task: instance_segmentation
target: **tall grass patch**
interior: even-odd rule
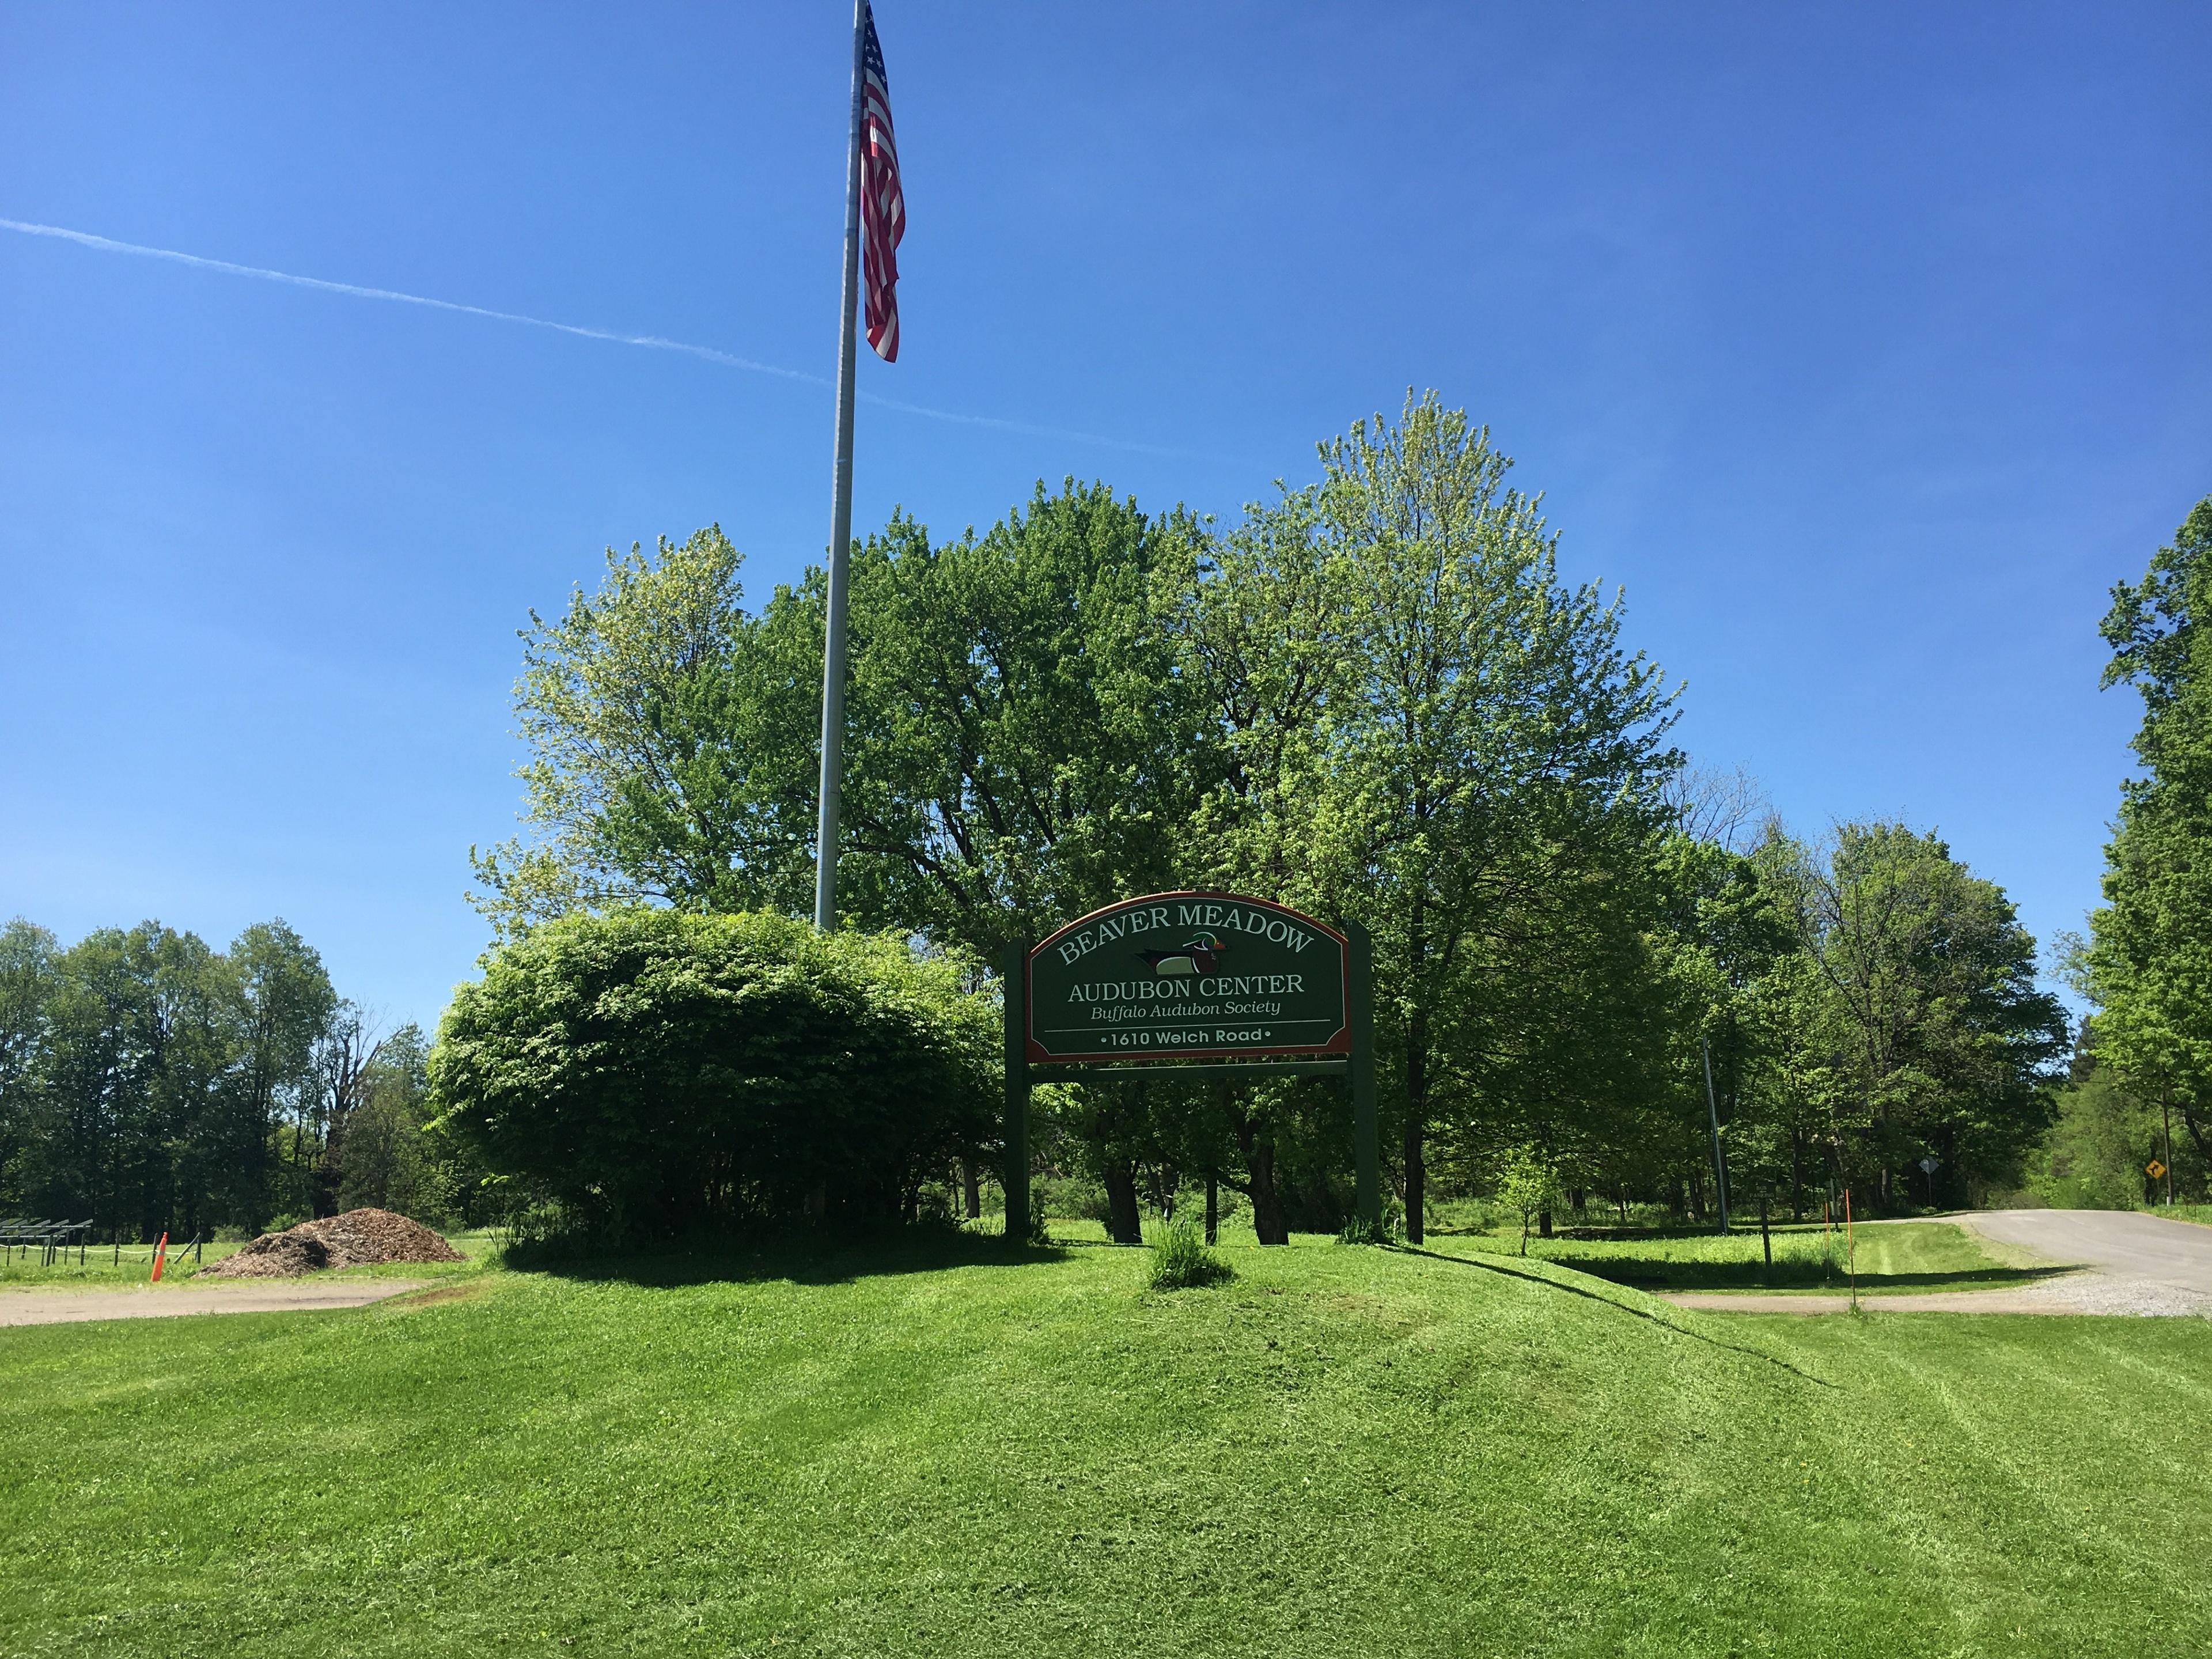
[[[1160,1231],[1152,1247],[1150,1287],[1158,1291],[1203,1288],[1225,1282],[1235,1277],[1234,1268],[1206,1246],[1198,1226],[1186,1217],[1170,1220]]]

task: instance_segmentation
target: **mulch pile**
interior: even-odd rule
[[[229,1256],[204,1268],[200,1278],[291,1278],[319,1270],[395,1262],[448,1262],[464,1260],[437,1231],[401,1215],[378,1208],[361,1208],[331,1218],[303,1223],[279,1233],[264,1233]]]

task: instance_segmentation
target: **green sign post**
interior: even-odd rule
[[[1173,892],[1122,901],[1069,923],[1039,943],[1011,947],[1003,963],[1006,988],[1006,1225],[1010,1237],[1026,1233],[1029,1217],[1028,1105],[1035,1068],[1103,1067],[1127,1074],[1164,1073],[1264,1077],[1319,1073],[1346,1076],[1354,1109],[1357,1214],[1370,1224],[1380,1222],[1379,1142],[1373,1073],[1371,954],[1365,931],[1354,922],[1343,931],[1270,901],[1220,893]]]

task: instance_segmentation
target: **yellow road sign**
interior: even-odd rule
[[[2146,1165],[2146,1172],[2154,1182],[2164,1176],[2166,1171],[2166,1166],[2161,1162],[2154,1158]]]

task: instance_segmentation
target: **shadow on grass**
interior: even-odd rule
[[[1689,1328],[1674,1320],[1646,1310],[1632,1307],[1580,1286],[1566,1284],[1490,1257],[1455,1255],[1401,1243],[1387,1247],[1395,1252],[1488,1271],[1595,1302],[1696,1341],[1764,1361],[1820,1387],[1832,1389],[1838,1385],[1806,1371],[1771,1353],[1723,1340]]]
[[[1574,1242],[1633,1242],[1711,1238],[1716,1236],[1714,1227],[1708,1222],[1620,1226],[1559,1226],[1546,1237]],[[1488,1225],[1452,1227],[1430,1225],[1425,1231],[1430,1237],[1481,1237],[1497,1236]],[[1798,1229],[1802,1224],[1783,1223],[1774,1228],[1778,1235]]]
[[[508,1268],[585,1282],[613,1282],[644,1287],[672,1288],[708,1284],[781,1280],[811,1285],[841,1284],[876,1277],[975,1266],[1011,1267],[1061,1260],[1066,1253],[1060,1246],[1021,1245],[999,1237],[945,1229],[919,1228],[839,1237],[825,1233],[803,1233],[701,1242],[691,1245],[620,1249],[568,1240],[520,1241],[507,1246],[504,1262]]]
[[[1554,1252],[1543,1258],[1553,1264],[1640,1289],[1701,1290],[1765,1290],[1845,1289],[1851,1280],[1848,1269],[1840,1260],[1831,1268],[1819,1262],[1780,1261],[1769,1267],[1761,1262],[1707,1262],[1612,1255],[1601,1257]],[[2040,1266],[2033,1267],[1990,1267],[1951,1271],[1858,1274],[1859,1291],[1964,1289],[2019,1285],[2043,1279],[2059,1269]]]

